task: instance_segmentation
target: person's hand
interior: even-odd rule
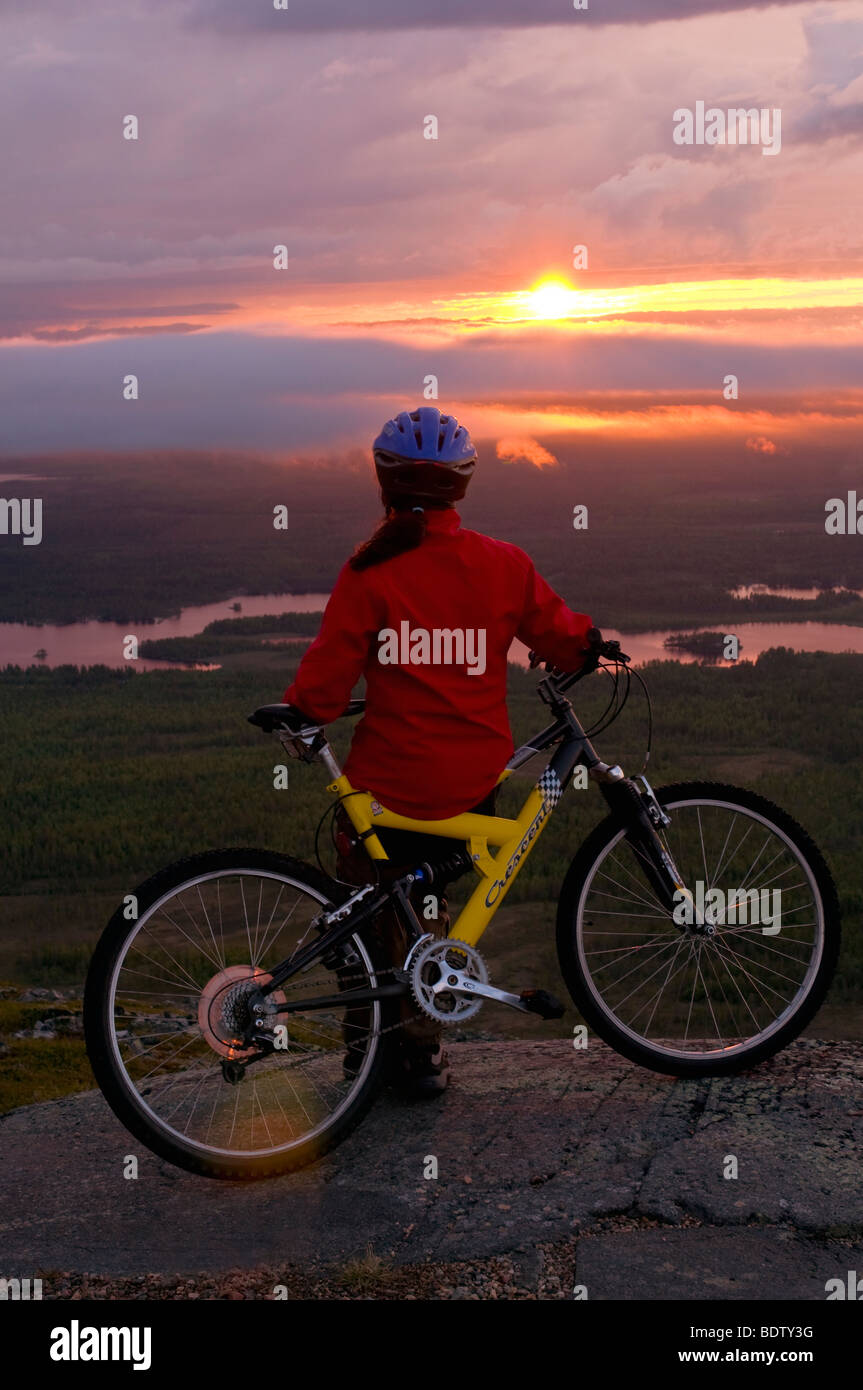
[[[586,660],[592,659],[598,664],[601,658],[617,664],[628,664],[632,658],[621,651],[619,641],[615,639],[605,640],[601,631],[593,626],[586,635],[588,646],[586,650]]]
[[[554,677],[559,677],[581,668],[585,661],[592,656],[598,657],[603,641],[602,633],[597,627],[591,627],[585,635],[586,646],[582,647],[577,654],[583,659],[572,667],[562,668],[544,660],[536,651],[529,651],[529,669],[534,670],[543,664],[548,674]]]

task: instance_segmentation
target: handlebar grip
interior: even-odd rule
[[[586,632],[585,637],[588,644],[583,653],[584,658],[580,670],[586,673],[595,668],[602,658],[627,664],[631,659],[628,655],[621,652],[619,642],[615,639],[604,640],[600,629],[593,627]],[[529,662],[529,669],[533,670],[542,665],[549,674],[560,676],[566,673],[551,662],[545,662],[534,650],[528,652]]]
[[[629,662],[631,658],[627,655],[621,652],[619,640],[615,639],[604,639],[600,629],[593,627],[588,630],[586,635],[590,648],[597,656],[614,661]]]

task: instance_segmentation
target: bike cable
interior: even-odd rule
[[[588,736],[592,736],[597,729],[602,726],[608,712],[612,709],[617,697],[617,674],[615,669],[615,674],[613,679],[612,693],[605,708],[594,726],[585,731]],[[612,670],[611,665],[600,665],[596,669],[608,672]]]
[[[320,851],[320,832],[327,817],[332,817],[330,830],[332,847],[338,852],[335,836],[335,815],[340,805],[349,797],[364,794],[356,790],[339,796],[336,801],[325,809],[316,826],[314,838],[314,854],[319,869],[330,881],[355,890],[362,885],[340,879],[336,874],[331,872],[324,866]],[[369,859],[369,864],[373,867],[375,876],[373,881],[376,886],[380,886],[380,875],[376,861]]]
[[[645,774],[651,753],[652,747],[653,722],[652,703],[647,685],[638,671],[632,672],[640,683],[644,692],[647,709],[647,739],[645,755],[639,776]]]
[[[614,663],[614,669],[612,697],[602,714],[594,725],[587,730],[588,736],[593,737],[603,732],[619,717],[629,698],[631,690],[631,681],[633,674],[644,691],[647,709],[647,737],[645,754],[639,775],[643,775],[646,771],[652,750],[653,720],[652,703],[647,685],[637,669],[632,669],[628,664]],[[619,681],[621,670],[626,675],[626,684],[622,698],[618,699],[619,693]],[[610,664],[598,668],[609,671],[613,668]],[[610,708],[612,713],[608,714]]]
[[[606,708],[593,726],[586,731],[589,737],[593,737],[601,733],[606,729],[618,718],[626,704],[630,693],[631,680],[628,666],[621,663],[610,663],[599,668],[608,671],[614,670],[612,696]],[[622,670],[626,677],[626,683],[622,699],[620,695],[620,675]]]

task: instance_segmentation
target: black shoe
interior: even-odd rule
[[[449,1080],[449,1063],[447,1054],[440,1044],[436,1049],[412,1050],[403,1052],[398,1071],[392,1083],[406,1099],[419,1099],[437,1097],[446,1090]]]

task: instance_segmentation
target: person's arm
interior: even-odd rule
[[[523,612],[516,636],[538,654],[541,659],[569,672],[578,670],[588,649],[587,633],[594,625],[589,615],[572,611],[539,574],[529,560],[526,580]]]
[[[316,722],[327,723],[342,713],[364,668],[371,645],[380,628],[377,606],[364,572],[356,572],[346,565],[342,570],[325,609],[320,630],[301,660],[295,679],[285,692],[283,699]]]

